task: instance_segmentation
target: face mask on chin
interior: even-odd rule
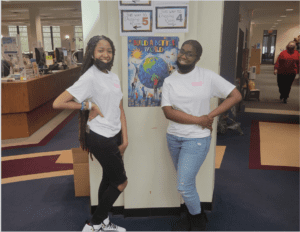
[[[178,61],[177,59],[176,63],[180,72],[184,74],[188,73],[194,69],[195,65],[195,63],[193,63],[189,65],[183,65],[178,62]]]
[[[94,58],[94,64],[99,70],[103,72],[110,71],[111,68],[113,63],[113,58],[110,62],[106,63],[102,62],[101,60],[96,58],[95,60]]]
[[[292,47],[288,47],[287,49],[289,52],[293,52],[294,51],[294,47],[290,48]]]

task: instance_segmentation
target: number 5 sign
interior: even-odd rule
[[[155,26],[156,31],[163,30],[164,32],[168,31],[177,32],[188,32],[188,21],[187,23],[188,15],[188,6],[164,7],[166,6],[162,7],[155,7],[155,14],[156,12],[155,21]]]
[[[152,14],[152,10],[120,10],[121,27],[121,36],[128,35],[136,35],[140,33],[140,34],[151,33],[153,32],[153,22],[152,24],[153,19]]]

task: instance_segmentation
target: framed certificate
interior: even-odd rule
[[[164,32],[168,31],[183,32],[187,32],[188,30],[188,5],[183,5],[185,6],[156,6],[155,9],[155,29],[156,31],[163,30]]]
[[[143,0],[120,0],[119,3],[119,5],[120,7],[125,6],[150,6],[152,5],[151,1]]]
[[[120,10],[120,18],[121,23],[120,27],[121,31],[121,35],[130,35],[141,33],[152,33],[153,31],[153,11],[151,10]]]

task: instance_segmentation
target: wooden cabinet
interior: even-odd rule
[[[75,68],[61,71],[54,74],[45,75],[41,77],[25,81],[5,82],[2,83],[2,103],[1,108],[2,112],[2,139],[9,139],[27,137],[31,135],[54,117],[62,110],[54,110],[52,107],[53,102],[57,96],[79,79],[80,66]]]
[[[249,65],[249,67],[256,66],[256,74],[260,74],[260,61],[261,53],[261,49],[252,49],[251,51],[251,55]]]

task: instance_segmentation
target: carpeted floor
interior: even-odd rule
[[[207,213],[209,221],[207,230],[215,231],[299,231],[299,171],[249,169],[249,162],[251,127],[251,121],[273,121],[283,123],[299,123],[299,117],[291,115],[270,115],[250,113],[239,114],[237,119],[240,123],[245,136],[240,136],[237,131],[229,131],[224,135],[218,136],[217,146],[226,146],[225,153],[220,166],[215,172],[215,182],[213,206],[213,210]],[[73,175],[55,177],[2,184],[2,210],[1,215],[3,231],[81,231],[85,221],[90,215],[89,197],[74,197]],[[2,157],[17,156],[42,152],[64,151],[79,146],[78,139],[78,119],[75,117],[67,124],[43,147],[35,147],[11,149],[2,151]],[[125,218],[119,215],[112,216],[112,221],[130,231],[169,231],[182,229],[182,223],[185,219],[184,214],[180,216],[152,217],[142,218]]]
[[[260,101],[255,100],[245,101],[246,112],[248,108],[253,109],[271,109],[289,111],[300,111],[299,106],[300,100],[299,102],[300,90],[299,79],[295,79],[291,88],[290,97],[289,95],[288,103],[284,104],[279,98],[280,95],[277,84],[277,76],[274,75],[274,65],[261,65],[261,70],[260,74],[256,74],[256,79],[254,80],[255,84],[255,88],[260,90]]]
[[[265,122],[253,120],[251,126],[250,150],[249,155],[249,168],[252,169],[278,170],[295,171],[299,171],[299,124],[292,121],[288,123]]]

